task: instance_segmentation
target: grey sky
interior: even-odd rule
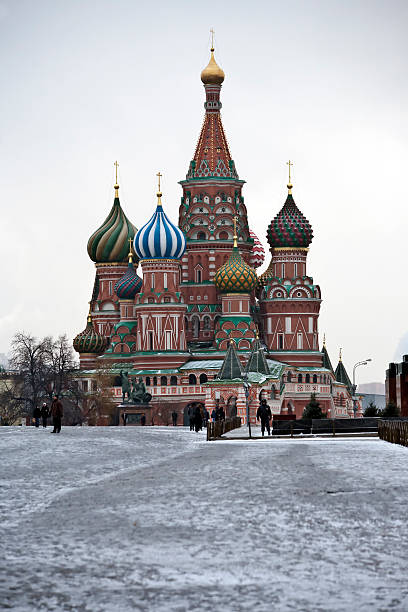
[[[209,27],[216,29],[216,57],[226,74],[222,95],[224,125],[239,175],[247,181],[244,191],[251,226],[264,243],[267,225],[285,201],[288,158],[293,159],[294,200],[313,225],[315,237],[309,253],[309,271],[323,291],[319,334],[326,332],[328,348],[335,363],[341,345],[346,366],[370,356],[374,363],[359,370],[359,382],[384,379],[384,371],[407,329],[405,264],[406,254],[407,211],[404,179],[407,165],[407,50],[408,3],[395,1],[323,1],[257,2],[223,1],[214,5],[182,1],[148,3],[128,0],[0,1],[0,60],[3,88],[1,99],[0,172],[3,199],[0,250],[3,271],[0,319],[0,351],[7,351],[13,332],[23,329],[37,335],[65,333],[72,337],[84,327],[95,271],[86,251],[87,239],[106,217],[113,201],[114,159],[119,160],[121,206],[138,228],[146,221],[155,205],[155,172],[163,172],[164,206],[175,221],[182,191],[176,182],[185,176],[202,124],[204,93],[199,74],[209,58]]]

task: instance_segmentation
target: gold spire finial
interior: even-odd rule
[[[323,341],[323,347],[326,347],[326,336],[324,332]]]
[[[238,244],[237,246],[237,220],[238,220],[237,216],[234,216],[233,219],[234,232],[233,239],[234,240],[233,245],[234,248],[237,248]]]
[[[133,254],[132,245],[133,239],[131,238],[129,238],[129,248],[128,259],[128,263],[133,263]]]
[[[342,359],[342,348],[340,348],[339,355],[339,360],[341,363]]]
[[[118,193],[119,188],[118,181],[118,168],[119,164],[116,159],[115,163],[114,161],[115,171],[115,183],[114,187],[115,191],[115,198],[119,198]]]
[[[214,36],[215,32],[213,28],[210,29],[211,37],[211,52],[214,52]]]
[[[256,332],[255,334],[256,340],[259,340],[259,329],[257,324],[256,327]]]
[[[291,195],[293,186],[291,182],[291,166],[295,165],[293,163],[290,159],[289,161],[285,163],[288,165],[289,169],[289,180],[287,186],[289,194]]]
[[[92,317],[91,313],[92,307],[92,301],[89,301],[89,310],[87,318],[87,323],[92,323]]]
[[[156,175],[158,178],[158,189],[157,193],[158,201],[158,205],[162,206],[161,199],[162,194],[161,189],[161,177],[163,176],[159,171]]]

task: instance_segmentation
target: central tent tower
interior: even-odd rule
[[[217,316],[221,314],[221,299],[213,282],[216,270],[228,260],[233,243],[233,218],[237,216],[238,247],[243,257],[249,264],[253,254],[254,240],[251,236],[248,225],[247,212],[242,194],[242,188],[245,182],[239,178],[224,131],[220,112],[221,108],[220,93],[225,76],[223,71],[217,64],[214,57],[214,46],[212,46],[210,60],[206,68],[202,71],[201,76],[205,91],[205,114],[203,124],[193,158],[190,163],[186,178],[180,182],[183,190],[179,212],[179,226],[183,231],[187,239],[186,251],[182,259],[182,281],[180,287],[187,305],[187,340],[199,343],[214,341],[214,327]]]

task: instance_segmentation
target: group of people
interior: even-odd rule
[[[43,428],[47,428],[47,422],[49,417],[52,416],[54,430],[50,433],[60,433],[61,429],[61,425],[63,414],[63,404],[59,399],[57,394],[54,394],[50,408],[48,406],[44,401],[40,409],[37,405],[34,409],[33,414],[34,423],[37,428],[40,426],[40,420],[42,420],[42,424]]]
[[[220,403],[217,402],[211,413],[211,418],[212,422],[225,420],[225,412],[223,407],[218,404]]]
[[[207,423],[210,417],[208,410],[198,404],[188,407],[188,413],[189,419],[190,431],[195,430],[195,432],[201,431],[205,427],[207,426]]]

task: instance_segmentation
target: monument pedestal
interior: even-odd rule
[[[119,417],[119,426],[130,425],[151,425],[151,411],[152,409],[150,404],[126,402],[118,405]]]

